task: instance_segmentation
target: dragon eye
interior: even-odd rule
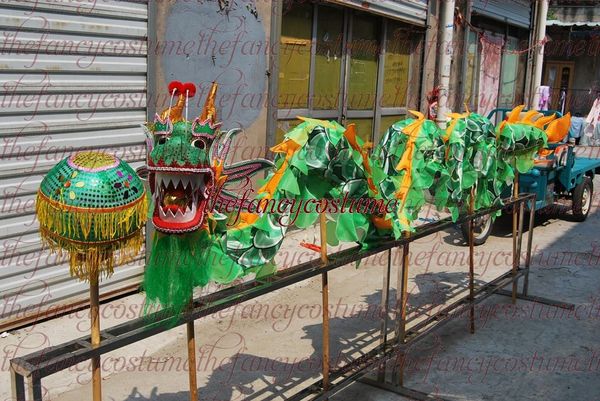
[[[206,148],[206,144],[203,139],[202,139],[199,138],[195,139],[191,142],[192,146],[193,146],[200,149],[204,149]]]
[[[163,145],[164,144],[168,141],[168,137],[166,136],[162,136],[158,138],[157,142],[159,145]]]

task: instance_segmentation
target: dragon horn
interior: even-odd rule
[[[200,117],[200,121],[204,122],[208,120],[214,125],[217,121],[217,116],[216,112],[215,101],[218,85],[216,82],[213,82]]]
[[[418,121],[424,120],[425,118],[424,114],[418,111],[414,110],[409,110],[410,113],[417,118]]]
[[[179,94],[177,102],[174,106],[166,109],[162,112],[160,116],[164,122],[168,116],[172,123],[181,122],[183,118],[182,116],[186,101],[184,94]]]
[[[521,111],[524,109],[525,105],[519,105],[507,114],[507,121],[511,123],[514,123],[518,121],[520,116]]]
[[[542,113],[537,112],[539,111],[533,110],[528,110],[520,121],[517,122],[530,125],[534,125],[532,119]]]
[[[557,143],[563,140],[568,133],[570,126],[571,121],[571,117],[570,113],[564,114],[564,116],[553,121],[549,124],[545,131],[547,135],[549,143]]]
[[[544,116],[539,118],[534,122],[534,126],[543,130],[545,126],[556,118],[556,114],[552,114],[548,116]]]

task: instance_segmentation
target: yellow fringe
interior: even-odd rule
[[[90,239],[94,242],[104,242],[118,240],[127,236],[133,231],[138,229],[144,225],[147,218],[148,202],[145,195],[131,207],[122,207],[109,209],[79,208],[71,208],[57,204],[38,191],[36,202],[36,213],[41,226],[47,230],[63,237],[70,238],[82,236],[84,241]]]
[[[144,244],[144,239],[143,230],[139,229],[128,237],[106,243],[85,243],[75,242],[59,236],[40,226],[40,233],[43,243],[49,248],[52,253],[57,253],[60,258],[66,250],[69,254],[70,273],[72,277],[76,277],[83,281],[88,281],[92,283],[99,279],[110,277],[114,271],[114,266],[124,264],[133,260],[140,252]]]

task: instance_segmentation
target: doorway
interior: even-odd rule
[[[566,61],[549,61],[545,64],[542,83],[550,88],[551,95],[550,102],[550,109],[560,111],[564,114],[569,111],[569,106],[572,95],[572,89],[574,73],[574,62]]]

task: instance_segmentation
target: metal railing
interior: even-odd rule
[[[10,360],[13,397],[16,401],[42,401],[42,378],[75,365],[171,329],[177,326],[190,323],[222,310],[319,275],[322,279],[324,311],[323,328],[323,378],[296,393],[291,399],[324,399],[341,390],[348,384],[360,379],[366,383],[417,399],[430,399],[428,394],[403,387],[403,368],[396,363],[392,368],[392,383],[386,382],[386,363],[403,354],[409,345],[423,339],[429,332],[442,326],[459,313],[469,311],[471,332],[475,330],[474,306],[492,294],[509,295],[514,302],[519,298],[570,308],[575,306],[527,295],[534,223],[535,195],[531,194],[505,199],[504,205],[482,210],[459,217],[458,222],[452,222],[450,218],[419,226],[415,232],[400,239],[384,241],[369,249],[356,246],[331,254],[326,254],[326,246],[321,258],[280,271],[271,276],[243,283],[193,300],[189,309],[177,316],[170,310],[159,311],[101,331],[101,343],[94,348],[87,336]],[[386,251],[390,252],[383,276],[382,306],[383,310],[379,345],[369,352],[340,368],[329,369],[329,320],[327,314],[328,272],[376,254]],[[465,222],[470,222],[469,259],[469,294],[408,328],[406,311],[409,262],[408,253],[411,242]],[[513,264],[512,269],[493,280],[474,288],[473,219],[507,208],[512,208],[513,218]],[[391,250],[402,246],[402,265],[399,269],[395,313],[395,326],[393,333],[389,328],[390,318],[387,312],[390,292]],[[523,221],[526,205],[530,205],[528,235],[526,247],[525,265],[520,267],[520,256],[523,237]],[[378,367],[377,379],[361,379],[367,370]],[[524,278],[522,291],[517,293],[517,284],[520,277]],[[503,291],[502,287],[513,284],[513,291]]]

